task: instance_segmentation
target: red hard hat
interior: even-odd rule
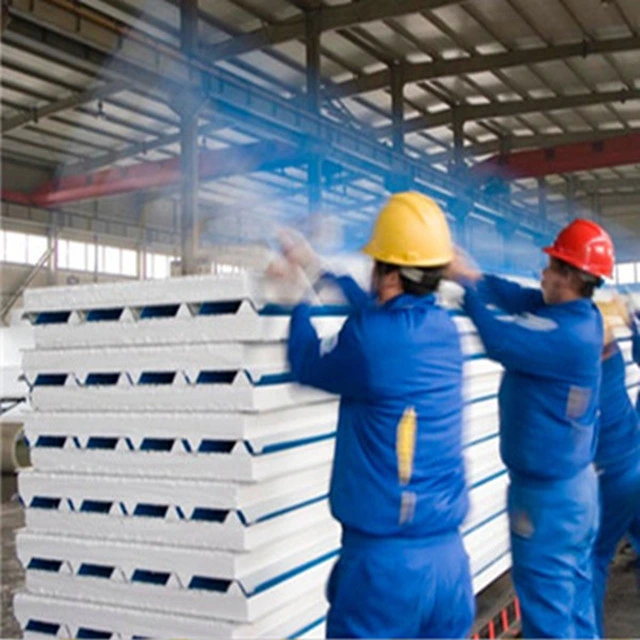
[[[553,257],[563,261],[591,275],[599,277],[612,277],[615,259],[613,243],[608,233],[600,226],[594,222],[583,219],[576,219],[560,231],[552,246],[544,248],[544,252]]]

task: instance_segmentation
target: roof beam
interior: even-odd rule
[[[414,181],[418,189],[445,198],[465,187],[463,183],[428,167],[423,160],[396,153],[372,139],[323,117],[314,116],[294,103],[277,98],[237,77],[213,68],[205,72],[210,82],[205,83],[205,93],[211,110],[241,122],[242,129],[298,145],[306,141],[310,147],[327,152],[329,159],[347,168],[384,177],[391,171],[407,176]],[[89,43],[70,28],[54,32],[45,25],[32,25],[32,15],[25,19],[23,15],[19,29],[13,24],[19,22],[15,18],[3,38],[25,50],[33,51],[59,62],[111,80],[129,80],[134,76],[137,82],[148,87],[173,93],[189,91],[202,91],[203,87],[191,79],[178,76],[172,65],[167,65],[161,56],[146,60],[133,59],[122,51],[114,52],[109,56],[99,50],[100,44]],[[550,224],[523,209],[478,193],[474,205],[480,214],[496,219],[501,219],[507,216],[517,219],[521,227],[534,234],[551,234]],[[197,67],[208,65],[198,62]]]
[[[297,8],[302,11],[308,11],[321,8],[321,0],[286,0]]]
[[[130,82],[135,77],[136,87],[143,87],[153,95],[163,96],[164,92],[179,93],[185,89],[185,81],[177,80],[175,74],[163,73],[160,68],[161,62],[157,61],[149,65],[140,65],[118,52],[107,52],[108,48],[98,42],[90,44],[84,36],[56,27],[40,17],[28,12],[21,11],[10,5],[11,23],[3,35],[3,42],[30,54],[42,57],[75,72],[89,76],[114,81]]]
[[[144,155],[150,151],[177,144],[180,142],[180,133],[160,136],[152,140],[135,143],[118,150],[110,151],[97,157],[85,160],[80,162],[67,165],[63,171],[63,175],[77,173],[89,173],[126,159],[140,155]],[[198,136],[205,136],[217,129],[226,127],[227,123],[217,124],[208,123],[200,126],[198,130]]]
[[[489,71],[576,57],[586,58],[593,55],[628,51],[640,49],[640,36],[624,37],[597,41],[586,41],[568,44],[513,50],[494,54],[480,55],[422,63],[407,64],[405,72],[405,82],[410,83],[437,78]],[[368,92],[384,88],[390,84],[389,69],[337,84],[329,97],[344,97]]]
[[[462,2],[463,0],[363,0],[334,6],[325,6],[320,9],[320,32],[330,31],[354,25],[437,8]],[[305,19],[303,15],[291,19],[266,26],[258,30],[237,36],[219,44],[202,47],[202,54],[209,60],[222,60],[299,38],[305,38]]]
[[[33,109],[25,113],[7,119],[3,119],[0,126],[0,131],[4,134],[29,123],[34,122],[65,110],[73,108],[91,101],[95,99],[101,99],[119,92],[127,88],[126,83],[117,81],[111,83],[90,89],[69,97],[54,101],[41,107]]]
[[[456,107],[457,112],[464,122],[474,121],[489,118],[513,116],[527,113],[571,109],[608,103],[623,102],[640,99],[640,89],[606,92],[601,92],[549,98],[520,100],[482,105],[465,105]],[[447,125],[453,122],[453,109],[449,109],[435,113],[416,117],[404,122],[404,134]],[[378,137],[387,137],[391,135],[392,127],[385,126],[377,129]]]
[[[22,154],[13,150],[9,150],[3,147],[0,154],[0,162],[19,165],[31,168],[43,169],[50,172],[56,169],[59,165],[56,161],[45,158],[41,156],[37,160],[32,156]]]

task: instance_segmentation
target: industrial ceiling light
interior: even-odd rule
[[[601,7],[606,9],[614,5],[615,4],[615,0],[601,0]]]
[[[97,104],[97,108],[98,110],[96,116],[97,118],[102,120],[106,119],[106,114],[104,113],[103,102],[98,100]]]

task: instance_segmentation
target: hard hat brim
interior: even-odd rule
[[[449,264],[455,257],[453,250],[448,256],[444,256],[439,259],[424,261],[407,260],[398,256],[388,255],[382,255],[371,242],[361,248],[360,252],[378,261],[401,267],[419,267],[417,268],[443,267]]]

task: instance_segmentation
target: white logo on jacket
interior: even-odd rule
[[[535,528],[529,514],[524,510],[516,510],[511,516],[510,520],[511,530],[516,534],[524,538],[530,539],[533,535],[535,531]]]
[[[530,313],[526,313],[513,316],[500,317],[499,320],[506,322],[512,322],[526,329],[543,332],[552,331],[558,328],[558,324],[553,320]]]
[[[322,357],[330,353],[334,350],[337,345],[338,341],[338,334],[333,335],[325,338],[320,341],[320,350],[319,348],[320,356]]]
[[[589,406],[591,399],[591,389],[584,387],[580,387],[573,385],[569,389],[566,411],[566,416],[571,419],[580,419],[585,415]]]

